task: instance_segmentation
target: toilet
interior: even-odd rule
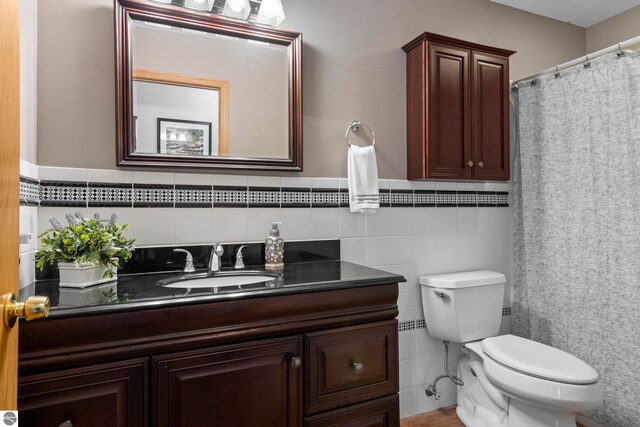
[[[498,336],[506,277],[500,273],[483,270],[420,277],[421,293],[427,329],[431,337],[462,344],[463,353],[458,364],[458,377],[465,383],[457,388],[457,416],[468,427],[575,427],[577,414],[593,410],[602,404],[604,396],[597,371],[580,359],[558,349],[533,341],[512,335]]]

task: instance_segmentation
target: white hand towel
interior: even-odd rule
[[[365,214],[374,214],[379,207],[380,198],[379,193],[377,166],[375,151],[373,146],[362,147],[351,145],[348,151],[348,173],[349,195],[350,211]]]

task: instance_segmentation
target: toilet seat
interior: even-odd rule
[[[538,378],[530,375],[524,374],[509,368],[495,361],[485,354],[483,362],[485,372],[489,381],[505,394],[520,401],[533,402],[538,406],[544,407],[555,410],[571,411],[575,413],[587,412],[602,404],[604,396],[600,382],[582,385],[570,384]]]
[[[549,381],[578,385],[584,385],[596,383],[599,379],[597,371],[579,358],[563,351],[544,344],[509,334],[495,337],[487,338],[482,341],[482,349],[484,353],[496,362],[519,373]]]

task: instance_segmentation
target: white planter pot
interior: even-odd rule
[[[107,268],[99,264],[83,263],[69,263],[59,262],[58,266],[60,274],[60,287],[83,288],[90,286],[117,280],[117,272],[114,272],[114,276],[111,278],[103,278]]]

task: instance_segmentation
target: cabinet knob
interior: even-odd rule
[[[351,366],[355,373],[357,374],[361,374],[364,370],[364,364],[360,362],[352,362]]]
[[[64,422],[59,425],[58,427],[73,427],[73,424],[69,421],[68,420]]]
[[[292,357],[291,360],[291,367],[296,369],[301,367],[302,363],[302,361],[300,357]]]
[[[470,168],[474,166],[474,162],[471,160],[470,160],[464,165]]]
[[[480,168],[482,168],[484,165],[482,161],[480,161],[476,163],[476,167],[477,166]]]

